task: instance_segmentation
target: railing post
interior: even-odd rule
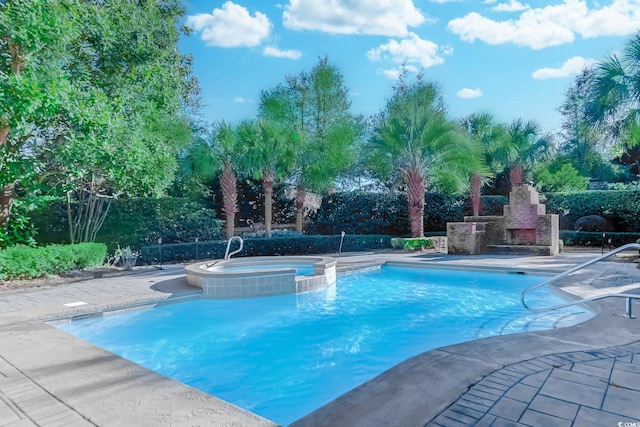
[[[630,318],[628,319],[633,319],[635,318],[632,313],[632,299],[631,297],[627,297],[626,300],[626,312],[625,317]]]

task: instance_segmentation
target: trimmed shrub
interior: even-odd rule
[[[409,224],[405,194],[347,192],[334,194],[324,198],[320,209],[308,219],[309,233],[336,234],[342,231],[353,234],[387,234],[399,236],[409,235]],[[576,221],[583,216],[598,215],[609,221],[618,232],[640,231],[640,191],[586,191],[573,193],[548,193],[544,195],[547,213],[560,214],[560,228],[564,230],[574,229]],[[471,215],[470,201],[467,195],[446,195],[435,193],[425,193],[424,229],[426,233],[446,230],[446,223],[463,221],[464,216]],[[503,215],[503,206],[508,203],[508,196],[482,196],[482,204],[481,215]]]
[[[306,235],[308,236],[274,237],[269,239],[261,238],[252,238],[244,239],[244,249],[234,257],[256,256],[270,256],[332,254],[336,254],[340,246],[341,235]],[[151,264],[159,263],[162,257],[162,262],[181,262],[199,259],[223,259],[226,249],[227,241],[220,240],[194,243],[153,245],[142,247],[142,259],[144,263]],[[345,235],[341,252],[354,252],[366,250],[391,248],[391,236],[383,235]],[[238,247],[236,243],[232,243],[231,249],[232,251]]]
[[[347,193],[338,193],[324,197],[320,208],[308,218],[307,225],[309,233],[314,233],[332,235],[345,231],[347,235],[358,234],[374,234],[397,235],[407,234],[409,230],[409,222],[407,214],[407,203],[404,194],[349,192]]]
[[[409,234],[409,224],[406,195],[399,193],[379,193],[345,192],[324,197],[320,209],[308,218],[308,229],[310,233],[327,234],[337,234],[343,231],[353,234],[386,234],[400,236]],[[437,193],[425,193],[424,232],[445,231],[447,222],[456,222],[463,221],[464,216],[471,215],[471,210],[469,197],[465,195],[448,195]],[[502,215],[504,205],[508,203],[508,198],[504,196],[482,196],[482,215]]]
[[[396,249],[400,249],[411,250],[431,248],[434,246],[432,240],[428,238],[406,238],[399,237],[391,239],[391,246]]]
[[[608,240],[611,239],[611,246],[616,247],[629,243],[635,243],[640,237],[640,233],[622,232],[605,232],[606,236],[603,238],[603,232],[586,232],[580,231],[560,230],[560,237],[564,243],[565,246],[592,246],[601,247],[603,244],[603,240],[606,239],[605,246],[609,245]]]
[[[53,245],[41,247],[35,247],[18,246],[0,250],[0,279],[27,279],[40,277],[48,275],[64,273],[79,268],[87,268],[103,264],[107,251],[105,244],[95,243],[81,243],[74,245]]]
[[[217,218],[213,210],[206,208],[204,204],[181,198],[166,197],[158,199],[148,198],[123,198],[113,201],[103,227],[98,233],[96,240],[107,244],[109,251],[114,252],[118,246],[138,248],[145,244],[156,243],[161,236],[164,243],[176,243],[193,241],[197,237],[201,240],[212,240],[220,238],[222,221]],[[39,242],[44,243],[54,243],[69,242],[66,208],[66,203],[61,200],[52,204],[47,208],[33,215],[34,222],[39,230]]]
[[[575,222],[583,216],[594,215],[599,215],[610,221],[616,231],[625,232],[640,231],[640,191],[587,191],[574,193],[551,193],[545,194],[546,198],[547,213],[556,213],[560,215],[560,229],[575,229]]]
[[[509,203],[508,197],[499,195],[486,195],[481,197],[482,202],[481,211],[481,215],[488,216],[503,215],[504,212],[503,207]]]
[[[574,225],[576,231],[599,232],[609,232],[614,231],[614,228],[610,222],[606,219],[598,215],[590,215],[579,218]]]

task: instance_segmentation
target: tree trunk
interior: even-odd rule
[[[108,196],[97,194],[92,184],[92,190],[83,189],[77,192],[77,199],[75,205],[75,215],[72,214],[74,202],[72,204],[71,191],[67,192],[67,220],[69,225],[70,243],[89,242],[94,242],[99,231],[104,223],[109,211],[112,202],[115,196]]]
[[[407,194],[411,233],[412,237],[424,237],[424,215],[425,193],[425,178],[423,173],[418,170],[411,170],[406,172],[405,177],[405,181],[407,188]]]
[[[523,166],[519,164],[515,164],[511,166],[510,173],[510,182],[512,187],[517,186],[523,184],[524,180],[524,177]]]
[[[9,220],[13,203],[15,196],[15,183],[5,185],[1,190],[0,195],[0,228],[6,228]]]
[[[480,216],[481,200],[481,191],[482,183],[481,176],[477,174],[472,174],[470,177],[470,192],[472,207],[473,216]]]
[[[273,221],[273,181],[275,180],[274,175],[271,171],[266,170],[262,172],[262,188],[264,191],[264,234],[267,238],[271,237],[271,224]]]
[[[235,232],[235,213],[226,213],[226,221],[225,235],[227,239],[228,239],[234,236]]]
[[[274,178],[268,171],[263,174],[263,186],[265,201],[265,237],[269,238],[272,237],[272,210],[273,194]]]
[[[295,200],[296,216],[296,232],[303,233],[304,223],[303,214],[304,202],[306,194],[303,189],[298,188],[296,194]]]
[[[3,122],[3,126],[0,126],[0,147],[5,144],[8,138],[8,135],[10,131],[10,127],[8,125],[4,125],[4,120]]]
[[[226,216],[226,239],[230,238],[234,235],[235,223],[235,214],[237,211],[237,180],[234,172],[230,164],[226,163],[220,178],[220,182],[223,199],[223,210]]]

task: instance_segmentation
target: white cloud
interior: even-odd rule
[[[393,69],[391,69],[379,70],[379,73],[384,75],[388,78],[392,80],[396,80],[400,77],[401,71],[401,69],[397,68]]]
[[[378,69],[378,73],[383,75],[392,80],[397,80],[403,72],[405,70],[411,73],[417,74],[419,70],[416,66],[410,65],[403,65],[402,67],[398,67],[390,69]]]
[[[586,59],[582,57],[572,57],[566,61],[558,68],[541,68],[532,73],[532,77],[535,79],[561,78],[579,74],[583,69],[597,62],[595,59]]]
[[[518,18],[501,21],[493,20],[474,12],[449,22],[448,29],[458,35],[462,40],[472,42],[478,39],[492,45],[507,43],[539,49],[573,42],[577,34],[585,38],[609,35],[628,35],[637,31],[640,20],[640,0],[613,0],[609,5],[590,9],[585,0],[564,0],[562,3],[524,11]]]
[[[285,27],[295,30],[317,30],[334,34],[359,34],[393,36],[402,37],[409,33],[408,27],[415,27],[424,23],[426,19],[418,8],[414,7],[413,0],[290,0],[283,14],[283,23]]]
[[[253,103],[254,101],[255,100],[249,99],[248,99],[238,96],[236,96],[233,101],[236,103]]]
[[[264,13],[258,12],[252,17],[247,9],[228,0],[223,4],[221,9],[214,9],[211,14],[200,14],[188,16],[186,23],[197,31],[202,31],[201,39],[209,46],[228,47],[251,47],[259,45],[270,35],[272,24]]]
[[[463,88],[457,92],[457,96],[460,98],[464,98],[466,99],[479,97],[483,95],[482,91],[478,88],[474,89],[467,88]]]
[[[497,12],[515,12],[530,9],[528,5],[523,4],[516,0],[510,0],[509,3],[502,3],[492,7],[492,11]]]
[[[443,63],[444,59],[438,54],[439,46],[431,41],[421,39],[419,36],[413,33],[409,33],[409,37],[398,42],[397,40],[389,40],[389,42],[368,51],[367,54],[368,59],[372,61],[378,61],[386,59],[398,64],[417,64],[422,67],[426,68]]]
[[[291,59],[295,60],[300,58],[302,56],[302,52],[295,50],[282,50],[276,47],[272,46],[266,46],[263,51],[264,56],[270,56],[274,57]]]

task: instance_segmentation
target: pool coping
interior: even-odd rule
[[[87,312],[86,308],[69,307],[59,311],[40,306],[50,298],[74,298],[89,291],[79,288],[22,294],[32,308],[0,313],[0,374],[0,415],[3,402],[10,402],[3,408],[29,425],[48,425],[44,420],[62,417],[86,425],[138,424],[207,425],[239,425],[274,426],[272,422],[221,400],[159,375],[68,335],[40,321],[63,312],[78,315]],[[637,323],[621,318],[621,301],[605,301],[596,303],[601,312],[585,323],[568,328],[487,338],[432,350],[407,360],[297,421],[292,425],[395,425],[426,424],[445,410],[471,386],[498,369],[533,358],[563,352],[623,345],[640,339]],[[96,309],[121,309],[124,300],[138,304],[167,302],[179,297],[193,298],[198,292],[186,287],[169,294],[158,294],[157,290],[142,289],[157,272],[153,271],[123,279],[97,279],[91,287],[96,297]],[[120,280],[140,287],[140,293],[126,296],[117,301],[109,301],[98,291],[101,286],[121,286],[115,290],[129,291],[128,287],[114,280]],[[165,277],[170,281],[180,276],[181,265]],[[584,274],[608,281],[602,270]],[[6,296],[11,300],[22,300],[12,294]],[[616,334],[605,333],[615,327]],[[441,256],[438,261],[450,259]]]

